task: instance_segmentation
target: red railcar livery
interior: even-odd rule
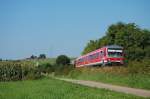
[[[103,66],[107,64],[117,63],[118,64],[124,64],[124,60],[123,47],[116,45],[107,45],[109,46],[105,46],[89,53],[85,55],[81,56],[75,60],[75,66],[78,67],[90,66],[99,65],[103,65]]]

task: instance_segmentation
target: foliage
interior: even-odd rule
[[[110,67],[96,68],[97,67],[89,68],[90,67],[82,68],[78,68],[80,69],[76,68],[76,69],[71,71],[68,76],[65,77],[67,77],[75,79],[87,80],[91,80],[96,81],[107,83],[117,85],[125,86],[137,88],[150,89],[150,75],[146,73],[140,73],[139,70],[132,69],[127,67],[123,67],[113,66],[114,67]],[[135,70],[134,74],[132,71],[134,70]],[[138,71],[138,73],[136,72]]]
[[[46,59],[46,55],[44,54],[40,54],[38,58],[41,59]]]
[[[111,91],[104,89],[91,88],[89,87],[83,86],[76,84],[69,83],[62,81],[49,78],[44,78],[46,79],[34,80],[21,81],[13,82],[0,82],[0,99],[37,99],[146,99],[141,97],[121,93],[112,91]]]
[[[70,58],[69,58],[65,55],[62,55],[58,56],[56,60],[56,64],[61,65],[68,65],[70,62]]]
[[[36,79],[42,76],[40,74],[39,72],[33,63],[29,62],[19,61],[2,61],[4,62],[0,62],[0,81],[9,81],[14,80],[12,81],[16,80],[31,79]]]
[[[142,74],[146,75],[149,75],[150,77],[150,60],[148,59],[142,59],[144,60],[136,61],[130,61],[128,65],[128,70],[130,74],[139,74],[144,75]]]
[[[16,63],[11,63],[13,62],[10,63],[6,62],[8,63],[4,62],[1,62],[0,67],[0,81],[4,81],[17,80],[21,80],[22,78],[22,72],[21,65]]]
[[[26,75],[23,76],[25,77],[21,78],[27,80],[30,79],[38,79],[42,77],[40,71],[39,73],[39,69],[36,67],[34,68],[30,68],[30,71],[29,68]]]
[[[74,68],[73,65],[67,64],[66,65],[62,64],[55,64],[55,60],[57,60],[53,58],[51,59],[42,59],[26,60],[9,61],[4,61],[0,62],[0,81],[14,81],[19,80],[32,79],[36,79],[40,78],[42,73],[48,74],[53,73],[57,75],[65,75],[69,74],[70,71]]]
[[[71,70],[68,76],[68,77],[75,78],[81,75],[79,74],[82,74],[82,71],[79,69],[73,69],[72,72]]]
[[[49,63],[43,63],[45,64],[41,64],[38,66],[38,70],[42,73],[49,73],[54,72],[54,66]]]
[[[74,69],[73,65],[60,65],[62,64],[58,65],[56,64],[55,63],[54,68],[55,75],[68,75],[70,71]]]
[[[28,60],[27,61],[40,65],[47,64],[47,63],[52,65],[56,63],[56,58],[48,58],[44,59],[40,59]]]
[[[119,45],[124,47],[125,51],[125,57],[130,60],[139,60],[143,58],[150,58],[150,40],[150,31],[148,30],[139,28],[135,23],[130,23],[126,24],[121,22],[116,23],[118,24],[113,24],[109,26],[106,32],[106,35],[103,37],[97,40],[90,40],[87,44],[82,53],[83,54],[85,54],[97,49],[103,46],[114,44]]]
[[[32,56],[31,54],[30,59],[37,59],[37,56],[33,55]]]

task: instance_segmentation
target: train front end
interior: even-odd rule
[[[112,64],[119,65],[123,65],[124,63],[124,52],[123,54],[124,50],[123,52],[123,47],[116,45],[113,45],[109,46],[105,49],[107,50],[106,53],[107,53],[106,58],[107,64]]]

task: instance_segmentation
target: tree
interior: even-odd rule
[[[83,55],[97,49],[100,48],[99,40],[90,40],[82,53],[82,55]]]
[[[83,51],[82,54],[85,54],[97,49],[103,46],[109,45],[113,44],[122,46],[124,47],[126,56],[125,57],[130,60],[138,60],[143,58],[148,57],[150,56],[149,54],[150,50],[149,48],[150,42],[150,31],[148,30],[139,28],[135,23],[129,23],[127,24],[122,22],[118,22],[118,23],[110,25],[108,28],[104,37],[100,38],[97,40],[90,40],[90,42],[88,42]]]
[[[65,55],[62,55],[58,56],[56,60],[56,64],[61,65],[68,65],[70,62],[70,58],[69,58]]]
[[[46,55],[44,54],[40,54],[38,58],[41,59],[46,59]]]
[[[37,57],[38,56],[31,55],[30,59],[36,59]]]

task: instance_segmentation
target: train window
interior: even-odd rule
[[[88,60],[90,60],[97,59],[99,56],[99,52],[88,56]]]
[[[82,62],[83,62],[83,58],[81,58],[80,60],[79,58],[79,63]]]
[[[97,53],[91,55],[88,57],[92,60],[97,58],[98,57]]]
[[[83,63],[85,60],[85,56],[82,61]]]
[[[90,60],[90,56],[86,56],[88,57],[88,62]]]
[[[81,60],[81,59],[79,59],[78,61],[80,64]]]
[[[100,57],[99,56],[99,52],[97,53],[96,54],[96,58]]]
[[[95,54],[93,54],[92,57],[92,59],[95,59]]]
[[[82,58],[81,61],[82,62],[85,60]]]
[[[102,57],[104,54],[104,52],[102,50],[101,53]]]
[[[88,58],[88,60],[91,60],[92,59],[92,55],[89,55]]]
[[[96,59],[97,55],[96,57],[96,54],[97,53],[93,54],[93,59]]]
[[[104,54],[104,53],[105,52],[101,51],[99,53],[101,58]]]

